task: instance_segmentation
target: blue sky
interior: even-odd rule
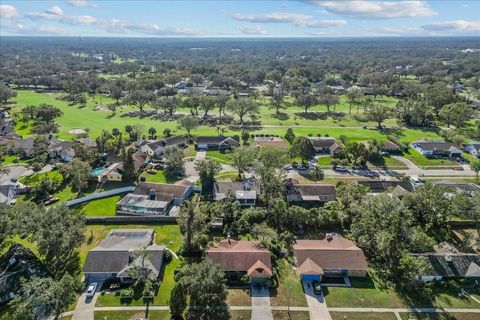
[[[21,0],[0,0],[0,35],[69,36],[129,36],[156,37],[173,36],[224,37],[300,37],[312,36],[327,37],[424,36],[480,36],[480,0],[434,1],[408,1],[394,0],[372,1],[357,0],[351,1],[295,0],[285,1],[250,1],[193,0],[159,1],[67,0],[61,1],[39,0],[35,1]]]

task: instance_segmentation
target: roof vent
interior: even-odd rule
[[[447,254],[446,253],[445,257],[444,257],[446,262],[451,262],[452,260],[452,256]]]
[[[333,234],[331,233],[327,233],[325,238],[328,242],[329,241],[333,240]]]

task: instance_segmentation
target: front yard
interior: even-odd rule
[[[302,285],[300,281],[300,277],[295,271],[291,265],[287,261],[283,260],[279,260],[278,264],[279,266],[279,279],[278,287],[270,290],[271,302],[272,306],[286,306],[290,303],[290,306],[307,306],[307,304]]]
[[[229,153],[221,153],[220,151],[214,150],[208,150],[210,151],[206,151],[206,157],[219,163],[220,164],[224,164],[231,165],[232,163]]]
[[[421,154],[415,150],[411,148],[409,148],[408,152],[404,153],[404,157],[412,162],[419,167],[426,170],[431,169],[448,169],[457,167],[461,167],[456,161],[448,159],[429,159]]]

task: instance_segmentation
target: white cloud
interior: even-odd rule
[[[240,21],[245,21],[255,23],[291,23],[299,27],[320,28],[338,27],[346,24],[346,20],[315,20],[313,16],[309,15],[293,13],[289,13],[273,12],[275,13],[259,14],[245,14],[237,13],[233,14],[233,18]]]
[[[63,10],[58,6],[54,6],[49,9],[45,10],[45,13],[48,14],[56,16],[62,16],[63,14]]]
[[[98,21],[93,17],[88,15],[76,16],[71,16],[65,15],[62,9],[58,6],[54,6],[40,13],[36,12],[31,12],[27,14],[27,17],[33,20],[45,20],[56,21],[68,24],[75,25],[91,25],[96,23]]]
[[[438,33],[447,33],[453,35],[460,34],[458,33],[465,34],[480,35],[480,21],[454,20],[451,21],[446,21],[428,24],[422,26],[422,29],[433,32]]]
[[[292,13],[272,12],[274,13],[260,14],[250,14],[234,13],[233,18],[240,21],[245,21],[257,23],[292,23],[296,25],[302,25],[308,20],[312,20],[313,16],[308,15]]]
[[[345,25],[347,22],[344,20],[317,20],[319,21],[314,21],[306,23],[306,26],[310,28],[324,28],[337,27]]]
[[[76,7],[96,7],[98,6],[94,4],[89,1],[85,0],[69,0],[68,3],[70,5]]]
[[[327,12],[340,15],[344,15],[360,19],[392,19],[401,18],[424,17],[432,16],[436,14],[424,1],[367,1],[363,0],[349,1],[328,1],[312,0],[307,2],[323,7]]]
[[[254,25],[256,26],[239,27],[238,30],[247,35],[263,35],[267,34],[267,31],[262,27],[258,25]]]
[[[0,5],[0,18],[9,19],[10,19],[14,18],[18,16],[18,13],[15,7],[10,5]]]
[[[99,26],[105,30],[110,33],[117,33],[122,34],[133,33],[149,35],[160,36],[198,36],[202,35],[202,32],[196,29],[189,28],[175,27],[162,27],[156,24],[142,24],[144,25],[128,23],[130,22],[117,19],[112,19],[98,24]]]

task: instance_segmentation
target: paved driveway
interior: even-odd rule
[[[12,179],[18,179],[27,172],[27,169],[23,166],[9,166],[7,167],[8,171],[9,172],[0,174],[0,183],[7,181],[9,181]]]
[[[314,294],[312,285],[307,285],[307,281],[302,281],[302,285],[303,285],[306,298],[309,310],[310,320],[332,320],[330,315],[323,295],[318,295]]]
[[[94,311],[96,302],[99,295],[101,287],[102,287],[102,283],[98,283],[97,290],[92,298],[86,298],[86,291],[79,296],[75,309],[73,313],[72,320],[94,320]]]
[[[251,320],[273,320],[273,317],[271,309],[270,300],[270,295],[269,290],[267,286],[257,287],[259,286],[252,286],[251,293],[252,307]]]

